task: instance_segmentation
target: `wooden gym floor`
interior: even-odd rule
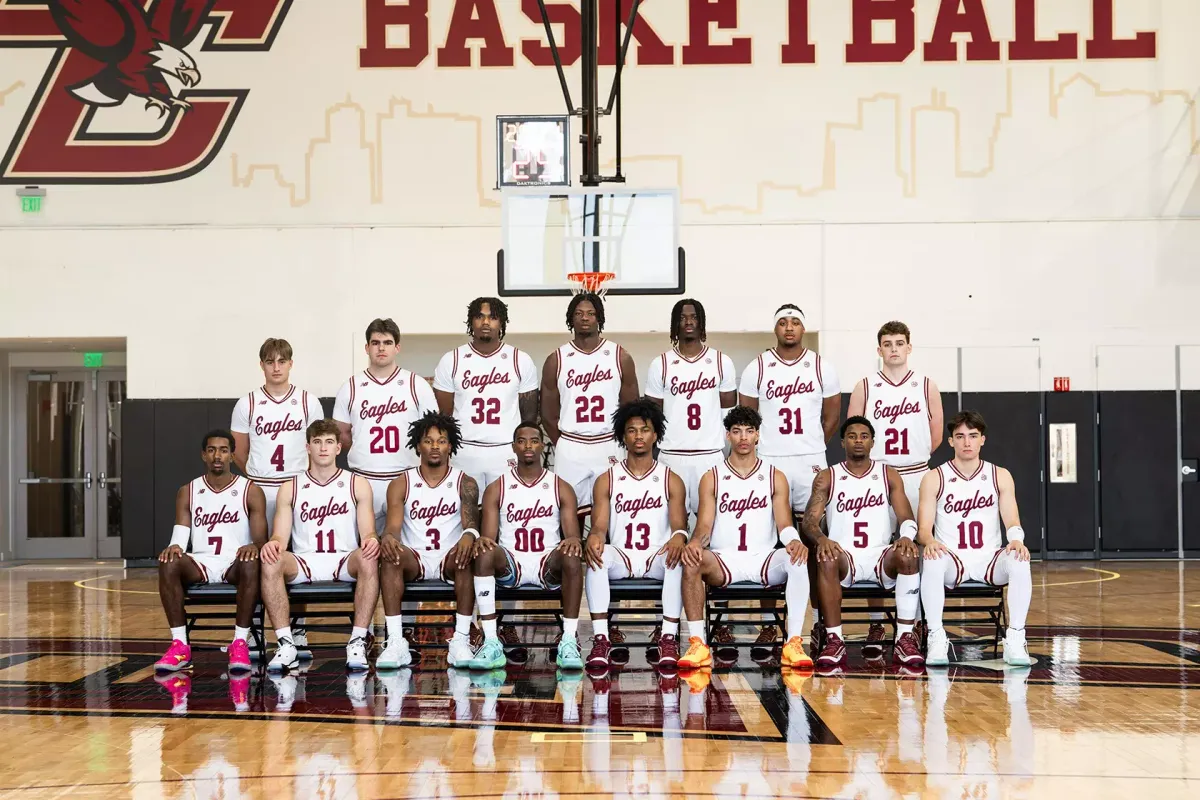
[[[630,664],[603,680],[558,675],[538,649],[527,664],[496,673],[468,675],[446,670],[443,651],[427,650],[416,668],[391,677],[346,678],[342,632],[312,633],[317,659],[296,678],[228,680],[220,650],[199,647],[190,677],[157,682],[151,666],[166,646],[154,572],[90,566],[0,568],[0,795],[16,797],[192,798],[521,797],[574,798],[644,795],[659,797],[1012,797],[1200,797],[1200,565],[1171,563],[1035,564],[1035,594],[1027,633],[1036,666],[1014,672],[989,659],[909,676],[864,664],[855,648],[845,676],[782,679],[779,670],[754,664],[748,652],[704,681],[661,681],[635,649]],[[197,641],[225,644],[224,632]],[[970,658],[992,659],[968,647]]]

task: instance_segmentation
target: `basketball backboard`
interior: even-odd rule
[[[673,189],[549,188],[551,187],[502,189],[502,248],[498,254],[498,289],[500,296],[543,296],[570,295],[575,287],[566,276],[581,272],[609,272],[616,276],[605,285],[608,294],[683,294],[685,286],[684,252],[679,244],[678,193]]]

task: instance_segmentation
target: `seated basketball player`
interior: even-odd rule
[[[248,639],[254,609],[258,601],[259,549],[266,540],[265,496],[262,489],[230,471],[235,446],[232,434],[222,429],[207,433],[202,442],[201,457],[206,466],[206,473],[180,488],[176,496],[176,522],[169,545],[159,556],[159,593],[171,632],[172,642],[166,653],[154,666],[160,671],[177,671],[191,666],[191,652],[187,634],[183,588],[193,584],[226,582],[237,585],[234,639],[228,648],[229,670],[234,671],[250,670]]]
[[[430,411],[410,425],[408,445],[419,455],[420,465],[393,480],[388,487],[386,529],[381,541],[380,578],[387,632],[386,644],[376,662],[376,670],[398,669],[412,662],[409,647],[402,633],[401,604],[406,583],[418,581],[441,581],[455,585],[456,613],[455,633],[449,643],[448,663],[452,666],[468,666],[474,655],[468,642],[474,603],[474,591],[471,568],[473,546],[479,535],[479,492],[475,479],[449,464],[460,445],[460,429],[454,417]]]
[[[803,538],[817,561],[817,592],[822,630],[814,631],[814,647],[822,648],[816,660],[818,668],[843,667],[847,658],[841,623],[842,588],[861,582],[872,582],[896,591],[897,636],[892,662],[915,667],[924,662],[913,629],[919,601],[919,552],[914,542],[917,528],[898,470],[871,459],[875,429],[864,416],[848,417],[840,429],[846,461],[822,470],[816,477],[802,523]],[[895,544],[891,544],[893,510],[901,533]],[[829,535],[822,534],[820,522],[824,515]]]
[[[338,427],[333,420],[317,420],[306,429],[309,469],[283,485],[279,490],[272,536],[262,549],[262,593],[265,608],[275,626],[291,619],[286,584],[328,581],[356,582],[353,627],[347,647],[347,668],[357,671],[367,670],[366,637],[378,596],[377,558],[379,545],[375,532],[375,515],[370,482],[355,473],[338,468],[335,461],[341,450]],[[277,651],[267,667],[270,672],[298,667],[298,655],[289,626],[276,627]],[[286,551],[291,540],[294,550]]]
[[[931,666],[948,664],[948,642],[942,620],[946,588],[954,588],[969,579],[997,586],[1007,585],[1008,628],[1004,642],[1004,661],[1010,665],[1030,665],[1024,629],[1032,594],[1032,583],[1028,549],[1024,545],[1013,480],[1009,471],[982,460],[979,453],[986,442],[986,421],[975,411],[961,411],[950,419],[946,426],[955,458],[926,475],[921,483],[917,543],[925,548],[921,585],[921,598],[929,630],[926,663]],[[1007,545],[1001,540],[1001,523],[1006,526]]]
[[[492,670],[506,666],[504,647],[497,635],[496,610],[496,587],[513,588],[528,584],[548,588],[561,587],[563,602],[563,631],[555,660],[560,668],[580,669],[584,666],[576,637],[583,582],[582,549],[575,494],[570,485],[542,465],[544,447],[539,426],[533,422],[522,422],[515,428],[513,447],[518,463],[485,489],[482,505],[482,537],[475,543],[473,567],[476,601],[485,640],[472,661],[470,668]]]
[[[610,664],[612,645],[608,637],[608,612],[610,601],[610,580],[644,577],[662,581],[663,620],[656,654],[652,649],[651,662],[662,668],[675,669],[679,654],[677,639],[681,606],[681,556],[687,541],[687,510],[684,484],[681,477],[654,458],[654,446],[665,433],[665,417],[658,405],[646,398],[619,406],[613,420],[613,436],[626,451],[626,459],[597,478],[593,488],[592,525],[584,555],[589,567],[584,578],[594,631],[593,646],[587,660],[587,668],[606,669]]]
[[[705,585],[720,587],[742,582],[776,587],[785,581],[789,640],[782,650],[781,665],[791,667],[808,667],[813,663],[802,647],[801,632],[809,596],[808,552],[793,524],[788,479],[782,472],[764,463],[756,454],[762,417],[753,409],[738,405],[725,416],[724,423],[731,448],[729,458],[701,477],[696,528],[683,554],[683,607],[689,621],[689,649],[677,663],[681,670],[712,666],[712,653],[705,640],[704,621]]]

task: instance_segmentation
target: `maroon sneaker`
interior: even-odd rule
[[[626,636],[619,627],[612,625],[609,632],[609,638],[612,648],[609,656],[612,663],[620,665],[628,664],[630,657],[629,649],[625,646]]]
[[[876,622],[871,622],[866,640],[862,647],[862,654],[865,659],[876,659],[882,657],[886,638],[886,634],[884,626],[880,623]]]
[[[510,625],[499,625],[497,635],[505,649],[508,661],[513,664],[520,665],[528,661],[528,650],[521,641],[514,626]]]
[[[607,670],[611,663],[611,654],[612,646],[607,636],[601,635],[597,635],[592,638],[593,645],[591,650],[586,659],[585,664],[588,669],[600,669]]]
[[[657,643],[658,657],[655,666],[660,669],[669,670],[673,670],[677,668],[680,654],[678,641],[675,635],[661,635]]]
[[[912,632],[906,632],[899,637],[893,649],[893,664],[911,667],[920,667],[924,665],[925,660],[915,636]]]
[[[816,661],[817,665],[822,668],[829,668],[846,664],[847,657],[846,648],[843,640],[837,634],[826,632],[825,637],[825,644]]]
[[[756,661],[762,661],[770,659],[781,643],[779,628],[771,623],[762,627],[751,649],[751,658]]]
[[[825,641],[825,627],[819,620],[813,624],[810,634],[810,644],[809,653],[820,653],[823,649]]]

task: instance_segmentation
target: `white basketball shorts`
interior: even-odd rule
[[[698,510],[699,484],[704,474],[722,461],[724,457],[722,452],[718,451],[713,453],[685,454],[661,453],[659,460],[680,476],[686,490],[686,506],[689,514],[695,514]]]
[[[462,444],[453,459],[452,465],[476,480],[481,498],[486,488],[508,470],[517,466],[516,459],[510,443],[494,446],[488,446],[473,444]]]
[[[417,557],[420,568],[420,573],[416,580],[421,581],[438,581],[453,585],[454,568],[446,569],[447,559],[451,551],[446,549],[430,551],[413,551]],[[444,577],[447,570],[450,574],[450,578]]]
[[[884,560],[892,549],[892,544],[883,547],[863,548],[842,548],[849,561],[849,569],[845,578],[841,582],[841,586],[849,588],[853,583],[868,582],[877,584],[886,589],[892,589],[896,582],[896,578],[889,578],[884,571]]]
[[[743,552],[733,548],[711,551],[718,561],[725,576],[725,582],[720,586],[727,586],[733,583],[753,583],[761,586],[772,587],[780,586],[786,583],[786,573],[788,558],[786,550],[778,549],[757,553]]]
[[[990,551],[966,551],[947,548],[947,552],[955,565],[955,569],[945,569],[945,587],[954,588],[969,580],[999,586],[1009,583],[1008,572],[1008,561],[1016,556],[1006,555],[1002,548]]]
[[[827,467],[826,455],[823,453],[791,456],[762,456],[763,460],[785,475],[789,485],[791,505],[794,511],[803,512],[811,495],[812,484],[818,473]]]
[[[228,556],[222,555],[186,553],[198,565],[203,575],[203,583],[209,584],[224,583],[228,582],[226,574],[236,560],[236,553]]]
[[[522,586],[529,585],[552,589],[559,588],[559,584],[552,584],[547,581],[544,573],[548,559],[556,549],[557,545],[542,552],[531,552],[525,553],[513,551],[507,548],[501,547],[509,566],[509,574],[496,580],[499,587],[506,588],[516,588]]]
[[[351,576],[346,565],[351,553],[322,553],[311,552],[307,553],[293,553],[299,567],[297,575],[289,582],[293,584],[336,581],[341,582],[355,582],[355,578]]]
[[[604,568],[610,580],[618,580],[630,578],[647,578],[653,580],[662,581],[666,573],[666,544],[656,551],[639,551],[622,548],[607,543],[603,556]]]
[[[617,443],[608,439],[591,442],[582,442],[562,436],[555,447],[553,471],[574,489],[580,511],[590,509],[592,502],[592,487],[598,477],[619,462],[621,456]]]

